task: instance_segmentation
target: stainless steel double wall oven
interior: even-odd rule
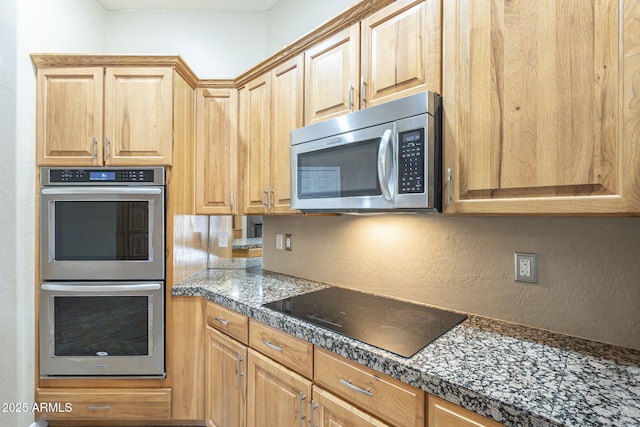
[[[165,217],[165,169],[158,167],[137,168],[41,168],[40,211],[40,269],[42,281],[39,294],[40,314],[40,372],[42,377],[74,376],[164,376]]]

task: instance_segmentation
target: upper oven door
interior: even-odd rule
[[[394,124],[388,123],[359,130],[291,146],[291,183],[292,209],[325,211],[338,210],[342,211],[357,210],[383,210],[393,208],[393,200],[395,185],[394,147],[395,143]]]
[[[164,186],[137,187],[133,186],[112,187],[63,186],[59,187],[45,187],[41,189],[40,212],[40,258],[41,276],[43,280],[164,280]]]

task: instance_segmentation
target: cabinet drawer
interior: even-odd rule
[[[167,388],[149,389],[95,389],[39,389],[36,394],[36,403],[44,410],[36,415],[36,419],[88,419],[111,420],[158,420],[171,418],[171,389]]]
[[[251,319],[250,324],[249,345],[253,348],[308,378],[312,378],[313,370],[313,345],[283,332]]]
[[[314,382],[364,410],[395,426],[424,426],[425,418],[424,410],[425,406],[425,392],[363,366],[350,361],[325,350],[316,347],[315,352]]]
[[[432,395],[428,395],[428,427],[447,427],[451,426],[460,427],[503,427],[503,425],[452,403]]]
[[[208,300],[206,309],[207,317],[207,323],[211,326],[223,332],[244,344],[248,343],[248,317],[232,310],[209,301]]]

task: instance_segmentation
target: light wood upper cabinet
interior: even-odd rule
[[[246,410],[247,378],[246,374],[247,360],[247,347],[217,331],[207,326],[207,338],[205,366],[206,385],[205,398],[205,418],[208,427],[222,426],[227,427],[244,427],[246,423]]]
[[[531,2],[523,1],[464,2],[444,1],[444,67],[443,80],[445,167],[451,171],[450,192],[452,200],[445,199],[446,213],[567,214],[611,214],[640,212],[640,106],[637,89],[640,85],[640,29],[634,22],[640,13],[640,3],[610,0],[562,1],[551,0]]]
[[[304,93],[305,111],[305,124],[311,124],[348,113],[358,109],[359,98],[360,78],[359,58],[360,54],[360,40],[359,23],[344,29],[307,50],[304,55],[305,59],[305,89]]]
[[[105,76],[105,99],[104,103],[105,113],[105,165],[138,165],[142,164],[171,165],[173,140],[173,70],[169,68],[125,68],[107,68]]]
[[[362,38],[362,95],[361,108],[372,106],[394,99],[421,91],[428,90],[441,93],[441,0],[399,0],[363,20],[361,24]]]
[[[37,70],[37,128],[36,132],[37,144],[37,165],[103,165],[103,91],[104,71],[102,67],[91,68],[46,68]]]
[[[237,194],[236,187],[237,165],[237,127],[238,93],[235,88],[218,89],[204,88],[197,88],[196,93],[196,185],[196,213],[201,214],[218,215],[237,214]]]
[[[247,84],[240,92],[240,135],[241,159],[243,163],[240,167],[244,181],[244,214],[265,214],[268,210],[268,176],[270,107],[270,91],[271,83],[269,73],[255,79]]]
[[[173,88],[174,70],[169,67],[57,67],[39,69],[37,75],[37,161],[39,165],[82,166],[125,165],[171,165],[173,134]]]
[[[441,28],[442,0],[398,0],[386,6],[357,23],[317,43],[305,51],[305,124],[311,124],[425,90],[441,93]]]
[[[302,87],[303,81],[302,60],[299,55],[250,82],[240,91],[240,163],[241,179],[244,179],[244,214],[278,214],[294,212],[290,208],[290,131],[302,125]]]

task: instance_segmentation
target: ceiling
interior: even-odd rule
[[[235,12],[265,12],[279,0],[98,0],[106,10],[112,11],[115,10],[205,10]]]

